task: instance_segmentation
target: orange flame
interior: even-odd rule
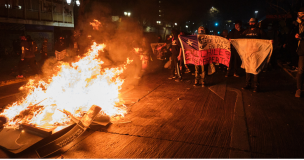
[[[120,106],[121,102],[119,98],[119,91],[124,80],[119,77],[126,67],[126,65],[132,62],[132,61],[128,59],[126,64],[115,68],[102,68],[103,61],[97,59],[98,52],[103,50],[105,46],[104,44],[96,44],[95,41],[86,55],[77,62],[71,64],[64,62],[57,62],[62,64],[56,68],[59,71],[46,81],[40,80],[38,83],[31,79],[26,85],[21,87],[20,89],[28,91],[27,96],[21,100],[9,105],[0,115],[5,116],[8,120],[4,127],[16,127],[21,123],[27,123],[35,125],[42,128],[49,128],[52,126],[69,122],[70,120],[65,114],[60,111],[64,110],[68,111],[76,117],[81,117],[84,112],[88,111],[91,106],[96,105],[102,108],[102,112],[105,114],[113,117],[117,115],[125,116],[126,112],[126,108],[124,105]],[[30,112],[32,114],[25,114]]]
[[[91,24],[93,26],[93,30],[99,30],[99,27],[101,24],[98,20],[94,19],[94,22],[90,22],[90,26]]]

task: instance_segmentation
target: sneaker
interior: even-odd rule
[[[246,90],[251,89],[251,85],[248,84],[241,89]]]
[[[19,75],[15,78],[21,79],[24,78],[23,75]]]
[[[199,86],[200,84],[199,85],[199,80],[195,80],[195,82],[193,86]]]
[[[177,77],[175,76],[171,76],[173,77],[169,77],[168,79],[175,79]]]
[[[255,93],[260,91],[260,90],[259,86],[255,86],[253,92],[255,92]]]
[[[235,73],[234,72],[234,77],[239,77],[239,75]]]
[[[298,89],[296,92],[295,97],[300,98],[301,96],[301,89]]]

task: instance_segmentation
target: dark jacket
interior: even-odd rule
[[[245,30],[241,28],[240,31],[239,31],[234,28],[229,32],[228,37],[228,39],[237,39],[242,38],[242,34],[244,31]]]
[[[177,35],[175,35],[172,39],[172,54],[176,55],[177,56],[178,56],[180,51],[181,45],[180,43]]]
[[[56,43],[54,49],[55,47],[55,50],[60,52],[66,49],[66,45],[65,45],[64,41],[62,41],[58,40]]]
[[[298,39],[299,41],[299,45],[297,50],[297,54],[300,56],[304,56],[304,23],[303,21],[300,25],[299,23],[299,35],[300,35]]]
[[[32,41],[31,40],[27,41],[23,41],[21,42],[21,46],[23,51],[22,52],[21,59],[27,58],[31,58],[35,57],[35,53],[37,50],[37,46],[35,42],[36,41]]]
[[[256,27],[254,30],[251,30],[251,28],[246,29],[242,34],[242,38],[246,38],[257,39],[268,39],[268,38],[265,32],[261,29]]]

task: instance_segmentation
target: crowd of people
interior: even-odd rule
[[[303,76],[304,68],[304,8],[301,8],[298,13],[298,19],[293,24],[289,31],[290,32],[283,37],[278,28],[269,27],[267,33],[262,29],[255,18],[251,18],[248,23],[249,25],[246,30],[242,26],[242,21],[238,20],[234,22],[234,28],[229,33],[228,30],[223,30],[221,36],[229,40],[245,38],[250,39],[265,39],[272,40],[273,49],[272,56],[269,63],[264,69],[265,72],[276,67],[279,57],[282,62],[290,66],[291,70],[297,71],[297,88],[295,97],[300,97],[302,93]],[[171,60],[171,74],[169,79],[175,79],[175,81],[182,81],[184,74],[190,72],[188,64],[184,64],[181,44],[179,40],[179,35],[185,35],[185,32],[174,30],[172,30],[172,34],[166,36],[165,43],[156,49],[164,53],[161,59]],[[121,48],[126,51],[127,56],[134,60],[136,78],[140,78],[142,72],[144,61],[148,62],[151,57],[149,53],[150,46],[146,38],[133,38],[129,36],[120,44],[109,46],[109,50]],[[28,35],[26,36],[21,36],[21,58],[18,67],[18,74],[17,78],[23,78],[23,70],[25,65],[28,64],[35,74],[39,74],[40,70],[36,64],[35,55],[40,52],[42,64],[48,57],[48,40],[44,39],[41,49],[38,51],[36,42]],[[194,85],[204,87],[206,85],[206,79],[208,75],[208,69],[214,69],[216,65],[218,65],[218,69],[226,71],[225,77],[232,75],[239,78],[241,65],[241,60],[239,55],[235,48],[231,44],[231,55],[229,68],[226,68],[223,64],[218,64],[195,65],[193,73],[195,77],[194,81]],[[72,39],[71,44],[66,44],[64,37],[60,36],[54,46],[55,56],[58,61],[63,61],[70,56],[67,51],[68,47],[72,51],[74,55],[79,55],[85,50],[91,45],[92,38],[89,34],[86,41],[88,45],[82,45],[82,47],[77,43],[76,34]],[[259,92],[260,88],[260,74],[256,74],[246,73],[246,81],[245,85],[242,89],[247,90],[253,88],[253,92]],[[197,29],[199,34],[210,34],[207,28],[201,26]],[[158,37],[158,42],[161,42],[161,36]]]
[[[242,21],[235,21],[235,28],[230,31],[224,30],[221,35],[223,37],[230,40],[233,39],[239,39],[243,38],[250,39],[266,39],[271,40],[273,46],[273,50],[271,58],[268,64],[264,68],[263,73],[277,67],[278,60],[290,66],[292,70],[297,71],[297,89],[294,97],[301,97],[303,90],[302,85],[303,87],[304,58],[304,8],[301,8],[298,13],[298,18],[296,22],[294,22],[288,34],[283,37],[278,28],[275,29],[270,25],[267,32],[260,28],[259,24],[255,18],[251,18],[248,23],[249,25],[247,29],[243,29],[242,25]],[[182,52],[181,45],[178,39],[178,36],[184,34],[183,32],[178,33],[176,30],[172,30],[172,34],[166,37],[166,40],[164,45],[158,48],[158,50],[167,49],[167,54],[171,55],[171,74],[169,79],[174,79],[178,82],[182,80],[182,77],[185,73],[185,68],[189,68],[187,65],[183,64],[183,57],[178,62],[178,57],[183,55]],[[239,70],[241,67],[241,60],[239,55],[235,48],[231,44],[231,55],[229,68],[225,69],[227,73],[225,77],[229,77],[232,73],[234,77],[239,77]],[[206,84],[206,78],[208,74],[208,68],[214,68],[214,64],[201,65],[195,65],[195,74],[194,86],[200,86],[204,87]],[[253,88],[253,92],[260,92],[260,73],[256,74],[246,73],[246,81],[245,86],[241,89],[247,90]],[[198,34],[209,34],[208,29],[201,26],[198,30]],[[221,65],[217,68],[226,68]]]

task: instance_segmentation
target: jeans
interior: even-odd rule
[[[202,85],[203,84],[205,83],[206,75],[208,75],[208,68],[209,64],[205,64],[207,65],[195,65],[195,81],[198,83],[200,80]],[[198,69],[201,69],[202,73],[200,74],[199,75],[200,70]]]
[[[301,89],[302,91],[303,80],[304,64],[304,56],[299,56],[298,66],[297,79],[297,89]]]
[[[171,72],[172,76],[175,76],[175,71],[178,73],[179,72],[179,68],[177,62],[178,62],[177,59],[177,54],[176,54],[172,52],[171,59]]]
[[[260,78],[259,74],[255,75],[254,75],[250,73],[246,73],[246,85],[251,85],[251,83],[252,75],[254,77],[253,80],[255,84],[255,86],[259,86],[260,83],[259,78],[260,80],[259,76]]]

